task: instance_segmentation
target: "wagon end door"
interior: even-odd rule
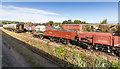
[[[115,47],[120,47],[120,36],[114,36],[114,43],[113,43]]]
[[[80,33],[79,36],[79,41],[81,41],[89,43],[93,43],[93,36],[89,34],[84,34]]]

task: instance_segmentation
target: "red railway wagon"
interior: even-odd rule
[[[80,30],[81,32],[82,28],[82,24],[64,24],[63,27],[63,29],[68,30]]]
[[[77,37],[77,31],[69,30],[46,30],[46,34],[47,36],[58,37],[62,39],[69,39],[74,40],[75,38],[76,35]]]
[[[94,46],[95,42],[97,44],[102,44],[106,45],[113,46],[117,43],[120,42],[118,40],[120,37],[120,36],[116,36],[111,34],[112,33],[105,33],[91,32],[81,32],[83,33],[79,33],[79,40],[84,42],[93,43]],[[113,44],[114,41],[114,45]]]
[[[104,44],[107,45],[111,45],[111,41],[110,43],[112,36],[112,34],[110,33],[106,33],[92,32],[83,32],[79,33],[79,41],[88,42],[89,43],[93,43],[94,46],[94,43]]]
[[[95,49],[102,49],[107,50],[109,52],[114,50],[111,48],[115,48],[115,46],[117,51],[119,50],[117,50],[120,46],[120,36],[118,36],[114,34],[109,33],[105,33],[91,32],[83,32],[79,33],[79,41],[80,41],[91,44],[93,45]],[[106,48],[107,49],[105,49],[105,48]],[[113,50],[110,50],[111,49]]]
[[[46,24],[46,29],[49,30],[54,28],[54,24],[48,24],[47,26]]]
[[[114,42],[114,46],[116,47],[120,47],[120,36],[113,36]]]

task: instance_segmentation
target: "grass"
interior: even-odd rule
[[[102,56],[101,56],[97,54],[96,55],[97,57],[102,59]]]

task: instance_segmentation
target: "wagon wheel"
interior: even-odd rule
[[[113,51],[115,50],[111,51],[111,55],[115,55],[115,51]]]
[[[35,35],[33,34],[34,39],[35,37]]]
[[[94,47],[92,45],[88,45],[87,48],[89,50],[93,51],[92,48]]]
[[[95,44],[94,49],[97,50],[99,49],[97,44],[96,46]]]
[[[101,51],[104,52],[104,48],[105,50],[104,46],[102,46]]]
[[[120,50],[117,50],[117,54],[120,58]]]
[[[54,38],[51,40],[57,42],[55,38]]]
[[[67,41],[67,45],[70,45],[70,41],[68,39]]]
[[[41,38],[39,39],[44,39],[44,38],[41,34]]]
[[[64,44],[67,44],[67,41],[65,39]]]
[[[53,41],[53,39],[54,38],[50,37],[50,41]]]
[[[62,40],[59,38],[58,41],[59,42]]]
[[[69,40],[65,40],[65,42],[63,42],[67,45],[71,45],[70,44]]]

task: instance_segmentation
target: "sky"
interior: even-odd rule
[[[59,22],[63,22],[65,20],[69,20],[69,19],[73,21],[76,20],[86,21],[88,23],[99,23],[105,19],[107,19],[108,23],[118,23],[118,2],[4,2],[3,1],[2,6],[1,12],[0,17],[1,15],[0,20],[4,20],[17,21],[28,22],[30,21],[34,23],[46,22],[50,21]]]
[[[116,2],[120,1],[120,0],[0,0],[3,2]]]

